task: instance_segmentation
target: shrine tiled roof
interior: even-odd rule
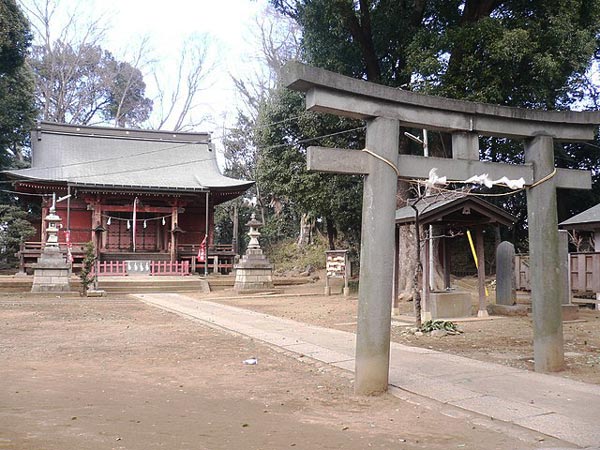
[[[569,229],[581,229],[596,230],[600,229],[600,203],[560,223],[559,226],[560,228]]]
[[[254,182],[235,179],[222,175],[218,167],[215,150],[208,133],[185,133],[67,125],[42,122],[38,128],[32,131],[32,168],[6,171],[8,177],[19,180],[67,183],[73,186],[135,189],[139,188],[169,191],[242,191],[250,187]]]

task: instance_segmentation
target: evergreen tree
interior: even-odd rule
[[[590,75],[595,64],[600,27],[600,2],[580,0],[414,0],[410,1],[374,0],[270,0],[281,13],[296,19],[302,30],[302,49],[304,62],[350,76],[404,89],[454,98],[512,106],[548,109],[595,108],[600,97]],[[598,150],[588,145],[573,144],[564,147],[557,143],[556,156],[558,166],[592,169],[596,176]],[[522,144],[504,139],[481,138],[481,159],[495,161],[522,162]],[[449,136],[442,133],[430,133],[430,155],[450,157],[451,142]],[[514,198],[505,201],[512,205],[511,211],[524,219],[524,199]],[[570,204],[561,208],[559,219],[575,212],[577,205]],[[576,193],[579,199],[589,198],[581,207],[597,200],[588,193]],[[399,151],[404,152],[418,151],[404,140]],[[339,146],[353,148],[353,140]],[[293,179],[294,173],[288,168],[288,179]],[[274,140],[263,145],[286,142]],[[328,120],[324,114],[319,120]]]
[[[34,88],[32,72],[26,60],[31,40],[31,35],[28,22],[14,0],[0,0],[0,169],[12,168],[24,159],[23,149],[28,139],[28,133],[34,123],[36,114],[33,94]]]

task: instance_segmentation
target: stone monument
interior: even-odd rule
[[[47,239],[43,249],[42,253],[34,267],[34,278],[31,292],[66,292],[70,291],[70,265],[66,260],[65,255],[61,252],[58,242],[58,226],[62,219],[55,213],[55,201],[53,198],[53,204],[44,220],[47,225]]]
[[[258,240],[260,233],[257,229],[264,224],[256,220],[254,212],[250,221],[245,225],[250,228],[248,234],[250,241],[246,253],[235,267],[235,279],[234,290],[238,292],[258,292],[273,289],[272,269],[272,265],[263,253]]]
[[[511,306],[516,303],[516,293],[514,269],[515,249],[513,244],[504,240],[498,245],[496,255],[496,304]]]

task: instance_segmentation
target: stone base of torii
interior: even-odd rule
[[[390,340],[391,306],[393,283],[395,201],[398,177],[410,179],[427,178],[431,168],[437,168],[437,174],[459,181],[484,173],[493,178],[525,179],[527,190],[528,224],[530,249],[535,371],[543,372],[558,371],[564,367],[563,333],[561,312],[562,294],[556,200],[556,188],[591,189],[591,176],[589,172],[554,168],[554,142],[593,140],[595,130],[600,121],[600,112],[554,112],[518,109],[428,96],[366,82],[291,61],[283,69],[284,82],[289,88],[306,92],[306,109],[366,120],[366,147],[363,151],[310,147],[308,154],[308,170],[364,175],[362,234],[356,354],[355,389],[358,394],[373,394],[386,391],[388,387]],[[436,158],[399,154],[399,126],[452,133],[452,158]],[[494,136],[523,140],[525,165],[518,165],[479,161],[479,136]]]

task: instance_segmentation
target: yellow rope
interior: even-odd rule
[[[383,157],[371,151],[366,148],[365,147],[362,151],[382,161],[391,167],[396,173],[398,177],[400,177],[400,173],[398,169],[394,163]]]
[[[539,180],[535,182],[530,186],[528,188],[536,187],[537,186],[547,181],[556,175],[557,171],[557,169],[558,168],[554,167],[554,170],[550,173],[544,177]]]

